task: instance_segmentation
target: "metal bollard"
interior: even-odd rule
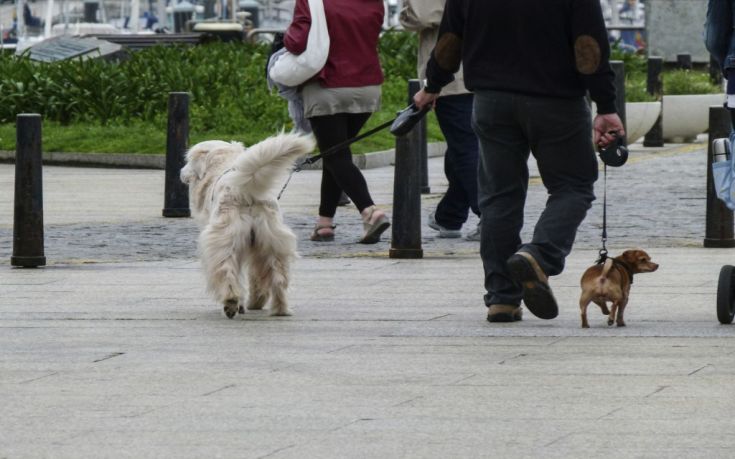
[[[735,239],[733,239],[733,212],[729,209],[718,199],[714,190],[711,164],[713,160],[713,154],[712,141],[717,138],[729,137],[731,130],[731,120],[729,111],[723,107],[709,107],[709,138],[706,163],[707,171],[706,226],[704,248],[728,248],[735,247]]]
[[[691,70],[692,68],[692,59],[691,54],[684,53],[686,54],[677,54],[677,68],[687,70]]]
[[[173,92],[169,94],[168,109],[167,141],[165,175],[165,187],[163,216],[173,218],[190,217],[188,187],[180,179],[180,172],[185,164],[185,154],[188,148],[189,120],[189,94],[184,92]]]
[[[658,100],[663,104],[663,87],[661,75],[663,67],[663,57],[652,56],[647,59],[647,92]],[[660,147],[664,145],[662,126],[662,110],[655,123],[652,127],[645,135],[643,143],[644,147]]]
[[[392,237],[389,258],[417,259],[423,257],[421,230],[421,215],[420,142],[421,142],[419,129],[415,126],[407,135],[396,137],[393,208]]]
[[[44,253],[43,204],[42,183],[41,116],[37,114],[19,114],[16,118],[16,144],[14,206],[13,249],[10,265],[19,267],[30,268],[45,266],[46,260]]]
[[[425,116],[417,125],[416,129],[419,131],[420,156],[421,186],[421,193],[426,194],[430,193],[430,190],[428,174],[428,156],[427,133],[427,119]],[[413,97],[421,88],[421,82],[417,79],[410,79],[408,86],[408,103],[409,105],[413,103]]]
[[[615,75],[614,83],[616,90],[616,104],[617,112],[627,132],[625,92],[625,67],[623,61],[611,61],[610,63]],[[627,139],[623,138],[624,145],[627,145]]]

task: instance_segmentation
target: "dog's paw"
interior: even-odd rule
[[[609,325],[607,326],[612,326],[614,322],[612,319],[609,319],[607,323]]]
[[[620,322],[616,324],[618,325],[616,326],[620,327],[624,327],[627,325],[623,322]]]
[[[238,314],[244,314],[245,312],[245,308],[241,305],[240,305],[238,310]]]
[[[238,301],[233,299],[225,301],[223,310],[226,316],[230,319],[234,318],[237,313],[239,309]]]

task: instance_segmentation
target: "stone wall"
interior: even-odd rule
[[[693,62],[704,63],[709,63],[709,54],[704,46],[703,35],[707,4],[707,0],[646,0],[646,24],[648,43],[648,56],[654,55],[663,57],[666,62],[675,62],[677,54],[691,53]]]

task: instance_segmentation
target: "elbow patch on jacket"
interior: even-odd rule
[[[444,70],[454,72],[459,68],[461,60],[461,38],[455,34],[451,33],[444,33],[439,38],[436,44],[433,54],[438,65]]]
[[[581,35],[576,39],[574,44],[576,67],[581,74],[588,75],[595,73],[599,67],[601,59],[601,50],[599,44],[592,36],[586,35]]]

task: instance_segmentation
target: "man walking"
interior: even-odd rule
[[[437,42],[427,66],[427,85],[413,98],[419,107],[434,103],[442,87],[449,83],[462,62],[466,87],[475,94],[473,127],[480,141],[479,200],[481,215],[481,253],[485,274],[487,317],[492,323],[521,320],[520,299],[536,317],[551,319],[558,315],[558,306],[548,283],[548,276],[561,274],[578,228],[595,198],[593,190],[598,173],[593,143],[604,147],[625,132],[615,106],[614,75],[609,64],[609,45],[599,0],[447,0]],[[535,156],[543,183],[549,194],[545,207],[536,224],[532,240],[524,245],[520,239],[529,174],[527,164],[529,151]],[[597,113],[592,126],[586,92],[597,105]]]

